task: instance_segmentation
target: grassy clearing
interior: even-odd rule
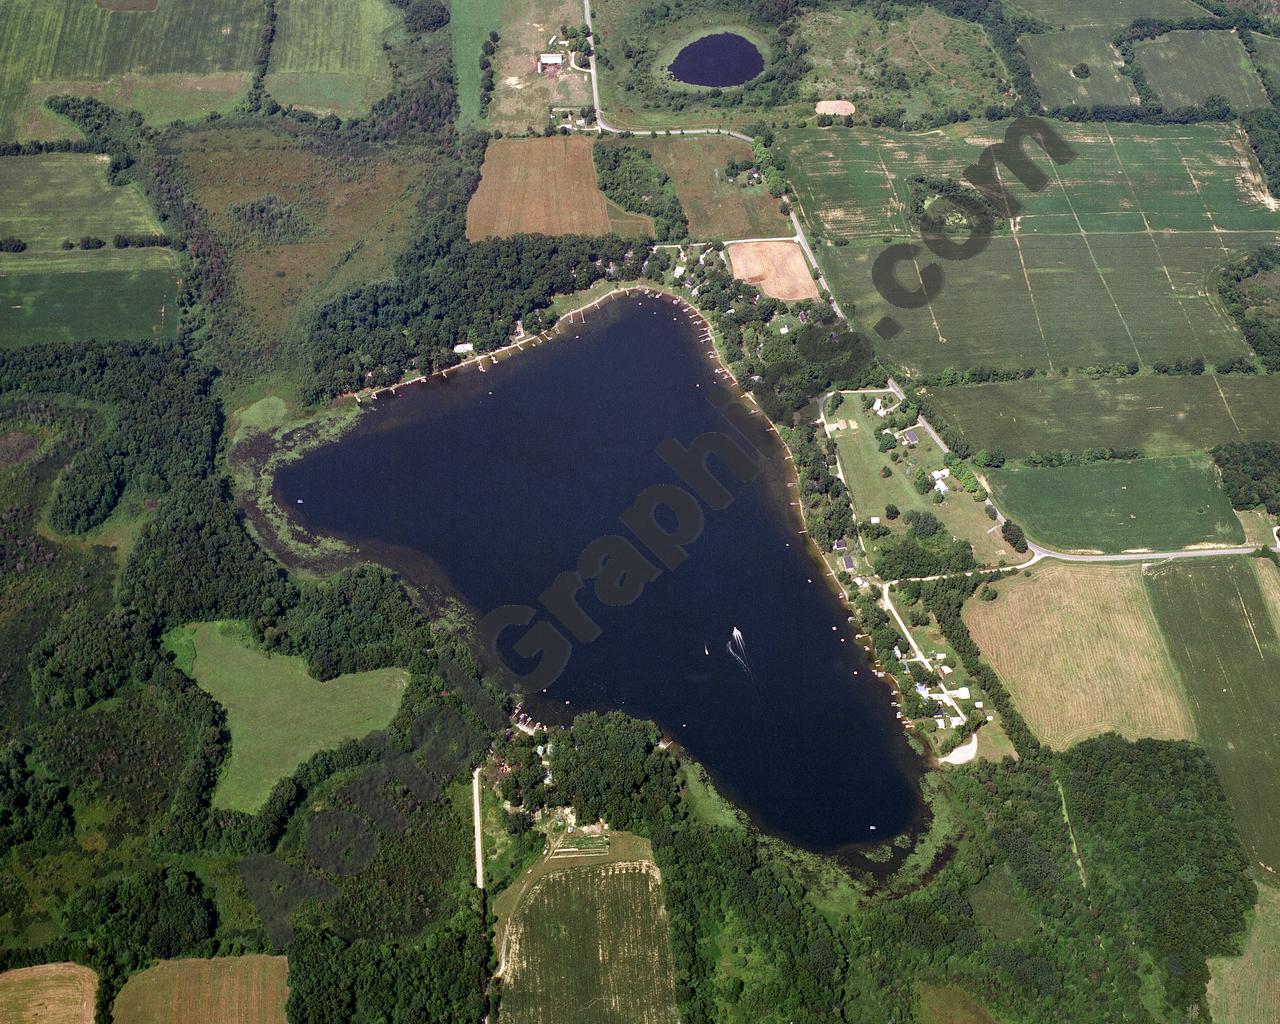
[[[751,160],[753,154],[749,144],[727,136],[711,135],[636,140],[653,155],[657,165],[670,175],[688,218],[690,238],[707,240],[791,236],[794,232],[789,220],[779,210],[779,201],[770,196],[764,186],[747,184],[743,175],[735,182],[726,178],[722,170],[730,160]]]
[[[979,448],[1001,448],[1008,457],[1021,458],[1035,451],[1082,450],[1087,447],[1136,447],[1150,455],[1186,454],[1205,451],[1222,442],[1273,438],[1277,433],[1275,410],[1280,407],[1280,377],[1198,376],[1145,376],[1115,380],[1063,380],[1047,379],[940,389],[933,394],[932,403]]]
[[[1210,959],[1211,978],[1207,995],[1213,1021],[1217,1024],[1272,1024],[1280,1019],[1280,891],[1270,884],[1261,884],[1259,888],[1258,901],[1241,956]]]
[[[52,274],[46,271],[28,273],[0,270],[0,347],[41,342],[72,342],[109,333],[112,337],[171,337],[177,332],[177,273],[169,257],[164,268]]]
[[[1217,471],[1206,459],[1177,456],[1049,468],[1007,468],[987,473],[998,505],[1011,518],[1022,524],[1029,537],[1048,546],[1069,550],[1113,552],[1176,549],[1198,545],[1225,546],[1244,544],[1244,532],[1218,482]]]
[[[56,963],[7,971],[0,975],[0,1019],[7,1024],[89,1024],[93,1021],[97,980],[96,973],[87,967],[72,963]]]
[[[690,812],[694,817],[708,824],[724,827],[743,828],[743,816],[717,792],[705,771],[695,761],[681,761],[679,771],[683,797]]]
[[[503,961],[503,1018],[513,1024],[572,1024],[576,1022],[646,1024],[677,1021],[666,915],[662,901],[658,871],[649,861],[576,867],[551,872],[530,887],[511,918]]]
[[[288,963],[285,956],[248,955],[213,959],[166,960],[130,978],[118,995],[113,1006],[113,1019],[118,1024],[284,1024],[288,985],[287,981]]]
[[[92,94],[127,78],[118,88],[129,92],[130,104],[156,123],[181,115],[194,116],[227,107],[226,87],[204,76],[252,71],[265,10],[260,0],[163,0],[152,13],[113,13],[85,0],[7,0],[0,28],[0,139],[46,134],[55,125],[35,114],[41,95],[69,91]],[[65,129],[54,133],[66,136],[74,133]],[[25,130],[34,117],[33,131]],[[153,85],[152,76],[164,76]]]
[[[1047,107],[1064,106],[1075,103],[1087,106],[1137,104],[1139,99],[1130,79],[1120,74],[1117,69],[1124,61],[1111,43],[1111,33],[1097,28],[1083,28],[1051,33],[1042,33],[1023,36],[1020,42],[1027,56],[1033,77]],[[1088,64],[1091,73],[1086,77],[1076,78],[1070,70],[1082,62]]]
[[[392,84],[391,69],[381,45],[388,32],[401,23],[401,16],[384,0],[280,0],[277,6],[277,28],[265,85],[271,96],[284,105],[291,104],[321,113],[331,112],[346,117],[367,113],[373,101],[388,93]]]
[[[503,24],[503,0],[451,0],[449,28],[452,34],[455,74],[459,107],[459,124],[475,123],[480,120],[481,72],[479,66],[482,45],[491,31],[501,31]]]
[[[407,683],[407,673],[397,668],[344,675],[324,683],[311,678],[301,658],[270,654],[253,647],[246,627],[239,623],[202,623],[182,627],[166,635],[165,646],[175,652],[177,663],[226,708],[233,749],[214,794],[213,805],[252,812],[262,805],[274,784],[312,754],[337,744],[343,738],[358,738],[387,725],[396,712]]]
[[[998,1020],[979,1003],[957,986],[920,985],[920,1018],[923,1024],[999,1024]]]
[[[469,204],[467,214],[467,235],[473,240],[525,232],[603,234],[613,230],[623,234],[650,234],[649,218],[624,212],[609,202],[598,188],[590,138],[557,136],[550,138],[496,140],[489,145],[481,171],[481,182]]]
[[[1052,26],[1059,26],[1064,28],[1099,27],[1115,30],[1126,27],[1139,18],[1178,20],[1183,18],[1203,16],[1204,10],[1189,0],[1073,0],[1067,5],[1058,0],[1013,0],[1011,6],[1020,9]]]
[[[1156,619],[1148,602],[1140,565],[1098,566],[1049,562],[1032,569],[1030,577],[1018,576],[1000,583],[996,602],[970,601],[963,615],[979,646],[1011,692],[1019,709],[1041,741],[1059,750],[1081,740],[1113,730],[1127,737],[1192,738],[1196,729]]]
[[[1175,31],[1135,45],[1136,61],[1145,73],[1148,81],[1165,107],[1170,109],[1202,103],[1210,96],[1225,96],[1233,109],[1239,111],[1263,108],[1270,104],[1248,54],[1234,31]]]
[[[1070,165],[1049,166],[1052,181],[1041,193],[1028,196],[1015,233],[1003,227],[979,258],[948,265],[945,289],[923,310],[889,307],[872,286],[871,267],[888,242],[917,237],[906,217],[913,175],[958,175],[990,144],[1002,139],[1004,126],[974,123],[914,136],[853,129],[804,129],[783,133],[782,146],[803,215],[818,236],[817,253],[837,298],[855,307],[866,325],[892,313],[904,329],[880,347],[881,355],[913,371],[931,372],[973,366],[1055,369],[1136,360],[1141,366],[1199,353],[1211,364],[1248,351],[1236,327],[1208,295],[1212,275],[1233,256],[1272,237],[1280,218],[1266,208],[1259,171],[1247,143],[1234,126],[1061,125],[1060,129],[1078,155]]]
[[[976,920],[987,928],[1001,941],[1016,941],[1034,938],[1040,928],[1040,919],[1028,908],[1026,898],[1019,896],[1007,863],[991,868],[979,883],[968,890],[968,897],[973,907]]]
[[[929,113],[950,109],[979,112],[988,105],[1003,103],[1012,97],[1004,81],[1007,73],[984,30],[973,23],[952,18],[932,9],[885,7],[885,18],[861,11],[837,10],[808,12],[800,20],[799,34],[809,47],[808,57],[813,66],[809,83],[820,99],[851,99],[856,105],[855,121],[867,124],[872,116],[904,109],[907,123]]]
[[[501,0],[501,42],[495,60],[495,88],[487,120],[492,128],[512,132],[544,128],[552,107],[576,110],[593,104],[589,78],[586,73],[573,71],[568,65],[568,50],[563,70],[556,74],[537,72],[537,54],[548,51],[552,36],[558,36],[561,25],[573,27],[583,23],[583,6],[574,0]],[[477,61],[482,38],[475,41],[475,53],[462,55],[461,60]]]
[[[1280,688],[1275,684],[1280,677],[1280,570],[1267,561],[1244,558],[1165,563],[1147,575],[1148,595],[1173,659],[1183,679],[1200,740],[1208,750],[1234,808],[1241,835],[1253,858],[1274,879],[1280,868]]]
[[[877,450],[877,442],[884,425],[874,413],[862,409],[862,395],[848,394],[828,422],[847,425],[834,434],[840,465],[851,494],[855,512],[860,521],[880,516],[882,523],[896,532],[906,530],[902,520],[888,521],[884,514],[887,505],[896,505],[903,515],[910,510],[928,511],[935,515],[952,535],[970,542],[980,563],[993,565],[1003,558],[1012,563],[1018,560],[1016,553],[1004,542],[983,510],[984,505],[958,486],[949,492],[941,504],[934,504],[931,493],[921,496],[913,482],[916,471],[921,468],[931,472],[943,468],[943,453],[924,430],[916,430],[919,444],[912,448],[897,448],[901,461],[895,462]],[[886,478],[880,474],[886,466],[892,474]]]

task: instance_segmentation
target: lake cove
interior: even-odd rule
[[[524,639],[551,637],[570,649],[566,668],[552,681],[512,682],[536,719],[561,724],[580,711],[615,709],[654,720],[707,768],[719,789],[764,829],[812,850],[833,852],[856,843],[887,839],[918,819],[920,765],[894,715],[892,691],[872,673],[842,605],[800,530],[786,461],[762,418],[751,419],[723,382],[696,325],[668,298],[633,295],[589,311],[587,323],[565,327],[561,337],[506,359],[485,371],[454,372],[381,399],[349,434],[285,467],[275,480],[275,498],[311,530],[338,535],[422,585],[455,592],[481,617],[510,605],[527,610],[500,633],[499,652],[516,677],[539,671],[538,643],[515,652]],[[704,467],[727,494],[716,495],[697,464],[680,475],[665,459],[707,437],[732,441],[747,460],[743,480],[716,455]],[[684,552],[650,548],[620,520],[645,492],[672,497],[639,530],[677,534]],[[619,552],[624,544],[637,553],[621,586],[606,586],[617,561],[577,590],[572,573],[593,574],[584,553]],[[721,409],[733,410],[745,433],[732,426]],[[699,493],[692,509],[674,492]],[[701,530],[686,530],[701,511]]]
[[[764,68],[764,59],[758,48],[749,39],[734,33],[718,33],[701,37],[682,48],[668,68],[673,78],[683,83],[709,87],[730,87],[744,84],[757,76]]]

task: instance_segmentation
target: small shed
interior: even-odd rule
[[[554,52],[548,52],[539,54],[537,70],[539,75],[551,67],[558,71],[563,65],[564,57],[562,53]]]

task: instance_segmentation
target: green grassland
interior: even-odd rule
[[[906,219],[913,175],[959,176],[986,146],[1003,138],[1003,126],[974,123],[914,136],[854,129],[782,132],[782,149],[803,215],[820,238],[816,250],[836,298],[854,308],[867,327],[889,313],[903,325],[901,334],[879,346],[881,357],[925,373],[970,366],[1063,368],[1135,360],[1143,365],[1197,353],[1212,362],[1247,352],[1237,328],[1206,294],[1215,271],[1235,255],[1273,238],[1280,218],[1265,208],[1256,163],[1238,129],[1225,126],[1059,126],[1077,156],[1061,168],[1042,157],[1050,182],[1038,195],[1013,186],[1026,207],[1014,232],[1004,226],[978,257],[945,266],[945,288],[923,309],[905,310],[888,305],[872,287],[871,266],[888,242],[919,238]]]
[[[503,0],[451,0],[449,30],[452,34],[455,75],[459,108],[459,124],[476,123],[480,118],[481,72],[479,66],[482,45],[491,31],[501,30],[503,23]],[[559,30],[557,26],[547,32]]]
[[[822,99],[841,98],[855,102],[857,122],[866,124],[872,115],[902,109],[909,124],[924,115],[946,110],[978,111],[1010,99],[1004,67],[983,28],[927,8],[899,8],[884,6],[877,17],[863,10],[823,10],[805,14],[800,21],[799,36],[809,46],[807,56],[813,67],[804,87]]]
[[[1190,0],[1072,0],[1068,4],[1058,0],[1012,0],[1010,6],[1023,11],[1050,25],[1064,28],[1099,27],[1115,30],[1126,27],[1136,20],[1142,18],[1177,20],[1185,18],[1203,16],[1205,11]]]
[[[510,922],[504,965],[503,1019],[514,1024],[663,1024],[677,1021],[667,925],[657,873],[653,866],[634,863],[626,865],[580,866],[548,873],[530,888]]]
[[[1280,570],[1263,560],[1238,558],[1168,562],[1148,574],[1146,580],[1149,596],[1170,652],[1182,676],[1201,742],[1208,750],[1234,808],[1241,835],[1254,860],[1273,871],[1280,870],[1280,685]]]
[[[1009,467],[987,473],[998,505],[1010,518],[1020,523],[1033,540],[1054,548],[1114,552],[1133,550],[1169,550],[1200,544],[1222,546],[1244,544],[1244,532],[1218,482],[1215,469],[1206,460],[1187,457],[1164,457],[1122,462],[1098,462],[1075,466],[1048,468]]]
[[[392,86],[391,69],[381,44],[389,31],[401,21],[399,14],[384,0],[281,0],[277,5],[277,25],[265,87],[278,103],[351,117],[367,112],[372,102],[386,94]]]
[[[99,91],[104,83],[123,76],[183,75],[202,76],[253,70],[264,13],[262,0],[160,0],[156,11],[137,13],[109,12],[86,0],[6,0],[0,31],[0,140],[22,136],[34,83],[50,85],[43,93],[66,91],[87,93]],[[219,91],[204,95],[192,84],[187,101],[190,115],[224,107],[227,97]],[[130,105],[155,119],[156,112],[147,107],[148,90],[143,89]],[[164,120],[173,116],[173,96],[160,96],[165,105]],[[171,82],[160,93],[170,93],[181,85]]]
[[[1021,458],[1035,451],[1080,451],[1089,447],[1137,447],[1149,455],[1182,454],[1205,451],[1220,443],[1270,439],[1280,430],[1280,376],[1218,376],[1207,374],[1199,376],[1145,376],[1105,380],[1036,378],[1032,380],[936,389],[931,395],[931,404],[977,448],[1001,448],[1008,457]]]
[[[322,683],[308,675],[303,659],[267,653],[254,647],[245,626],[239,623],[201,623],[182,627],[167,634],[164,645],[175,653],[177,663],[226,708],[233,749],[214,794],[214,805],[253,812],[265,801],[275,783],[312,754],[337,744],[342,738],[358,738],[387,725],[396,712],[407,682],[407,674],[398,668],[344,675]]]
[[[70,342],[92,337],[173,337],[178,325],[177,292],[178,279],[172,254],[161,250],[151,250],[151,255],[131,261],[128,269],[112,269],[110,264],[122,261],[102,260],[98,269],[84,266],[89,260],[67,260],[66,264],[47,269],[10,269],[9,261],[0,261],[0,347],[41,342]],[[64,263],[51,258],[48,263]]]
[[[1199,104],[1211,96],[1224,96],[1234,110],[1241,111],[1267,107],[1269,101],[1247,52],[1236,33],[1228,31],[1176,31],[1136,44],[1136,61],[1145,73],[1149,83],[1165,107],[1170,109]]]
[[[1258,66],[1280,80],[1280,38],[1254,33],[1253,38],[1255,51],[1254,56]]]
[[[849,428],[834,433],[840,465],[859,521],[879,517],[882,523],[897,532],[906,531],[902,518],[890,523],[885,516],[885,507],[892,503],[904,514],[910,510],[928,511],[937,517],[951,534],[970,543],[980,563],[994,565],[1003,557],[1015,561],[1016,555],[1004,542],[983,510],[983,505],[957,484],[939,505],[932,501],[933,492],[922,496],[912,483],[918,467],[931,472],[943,468],[943,453],[925,430],[916,430],[920,444],[912,448],[898,447],[901,461],[895,463],[876,447],[883,425],[877,416],[862,409],[860,394],[846,395],[839,409],[827,419],[829,423],[845,422]],[[892,474],[884,478],[880,471],[887,466]]]
[[[1259,885],[1258,899],[1242,953],[1239,957],[1223,957],[1210,960],[1211,979],[1207,995],[1214,1024],[1271,1024],[1280,1019],[1280,891],[1271,883]]]
[[[1033,77],[1046,107],[1065,106],[1073,103],[1086,106],[1137,104],[1139,99],[1130,79],[1120,74],[1117,69],[1123,62],[1106,31],[1095,28],[1079,28],[1060,32],[1033,34],[1021,37],[1020,43],[1027,57]],[[1082,62],[1088,64],[1090,71],[1089,77],[1076,78],[1070,70]]]

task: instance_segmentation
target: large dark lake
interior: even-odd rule
[[[702,37],[684,47],[669,66],[669,71],[676,80],[689,84],[717,87],[729,87],[742,84],[758,76],[765,66],[763,56],[754,44],[742,36],[732,33],[719,33]]]
[[[579,711],[617,709],[654,720],[707,768],[719,788],[762,828],[812,850],[828,851],[892,836],[917,818],[919,764],[895,718],[891,691],[871,670],[821,564],[801,533],[782,455],[758,455],[770,437],[762,425],[739,435],[718,409],[729,396],[694,325],[668,299],[632,297],[608,303],[557,339],[509,358],[484,373],[467,370],[386,397],[344,438],[286,467],[276,480],[276,499],[312,530],[341,536],[422,585],[446,587],[482,616],[503,605],[530,605],[601,535],[630,535],[618,517],[654,484],[688,486],[656,452],[668,438],[687,446],[710,430],[734,436],[762,471],[745,484],[713,459],[708,463],[733,497],[722,511],[702,504],[706,523],[683,564],[656,577],[631,605],[604,604],[589,581],[578,600],[601,633],[591,642],[575,642],[567,669],[545,689],[525,687],[527,709],[541,721],[563,723]],[[521,674],[534,666],[510,651],[527,627],[512,627],[502,635],[506,661]],[[678,522],[664,511],[656,522],[670,531]],[[533,622],[553,621],[544,609]]]

